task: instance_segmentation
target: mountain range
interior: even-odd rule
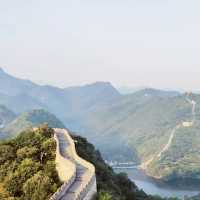
[[[200,156],[199,134],[200,120],[200,95],[191,93],[187,94],[174,91],[168,91],[146,88],[127,95],[122,95],[108,82],[99,82],[92,84],[79,87],[61,88],[50,86],[42,86],[27,80],[24,80],[13,77],[1,69],[0,72],[0,103],[15,115],[24,119],[24,113],[32,112],[32,110],[45,110],[51,113],[66,127],[86,137],[100,149],[105,159],[109,160],[128,161],[133,161],[141,166],[149,175],[169,182],[174,180],[197,181],[199,184],[200,170],[199,164]],[[9,118],[7,127],[14,127],[22,122],[15,123]],[[7,128],[7,134],[13,133],[12,128]],[[28,120],[19,120],[23,122]]]

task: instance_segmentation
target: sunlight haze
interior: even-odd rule
[[[57,86],[64,87],[89,83],[97,81],[110,81],[116,86],[129,86],[133,87],[142,86],[147,86],[159,88],[180,88],[194,90],[198,90],[200,83],[199,75],[200,73],[200,61],[199,57],[200,49],[200,14],[199,10],[200,4],[199,0],[132,0],[118,1],[110,0],[104,1],[90,0],[61,0],[57,1],[49,0],[30,0],[6,1],[0,0],[0,66],[8,72],[18,77],[26,78],[42,84],[52,84]]]

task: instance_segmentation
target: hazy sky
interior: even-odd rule
[[[9,72],[17,76],[30,79],[42,83],[49,83],[60,86],[65,86],[81,84],[97,81],[109,81],[117,86],[121,85],[136,86],[145,86],[170,88],[174,87],[190,89],[200,89],[200,0],[194,0],[81,0],[0,0],[0,65]]]

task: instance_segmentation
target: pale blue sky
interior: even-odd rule
[[[147,85],[152,87],[171,88],[200,89],[200,0],[194,0],[81,0],[0,0],[0,65],[9,72],[17,76],[30,79],[42,83],[48,83],[60,86],[65,86],[89,83],[96,81],[109,81],[116,85],[140,86]]]

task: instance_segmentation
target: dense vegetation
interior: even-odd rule
[[[77,141],[76,144],[76,148],[79,155],[83,158],[94,164],[94,165],[96,169],[97,185],[98,191],[97,199],[100,200],[165,200],[159,197],[151,196],[146,195],[143,191],[140,191],[134,183],[130,181],[125,173],[116,174],[111,167],[108,166],[104,161],[101,156],[100,152],[94,148],[93,144],[88,143],[86,139],[79,136],[74,135],[73,138]],[[177,200],[174,198],[170,198],[172,199],[167,199],[170,200]]]
[[[56,170],[55,163],[55,156],[56,144],[53,138],[54,130],[45,125],[42,125],[36,130],[29,129],[23,132],[16,138],[8,141],[2,142],[0,145],[0,200],[42,200],[49,199],[50,197],[62,184],[59,180]],[[147,195],[142,191],[139,191],[135,184],[129,180],[126,174],[116,174],[103,160],[100,153],[96,150],[93,145],[88,143],[87,140],[79,136],[73,136],[74,140],[76,140],[76,148],[79,155],[85,159],[93,163],[96,167],[96,171],[98,191],[97,198],[99,200],[163,200],[158,197],[151,197]]]
[[[59,188],[61,184],[58,177],[55,166],[55,154],[56,144],[53,138],[53,130],[48,128],[47,126],[42,126],[37,130],[28,130],[23,132],[16,138],[0,144],[0,199],[3,200],[47,200]]]
[[[200,185],[200,142],[199,132],[200,128],[200,121],[197,119],[193,127],[187,128],[182,127],[176,131],[172,144],[169,150],[165,152],[159,160],[155,160],[150,166],[149,171],[154,175],[161,175],[165,181],[170,182],[170,186],[171,185],[175,184],[176,186],[180,185],[181,186],[185,185],[195,188],[199,189]]]

